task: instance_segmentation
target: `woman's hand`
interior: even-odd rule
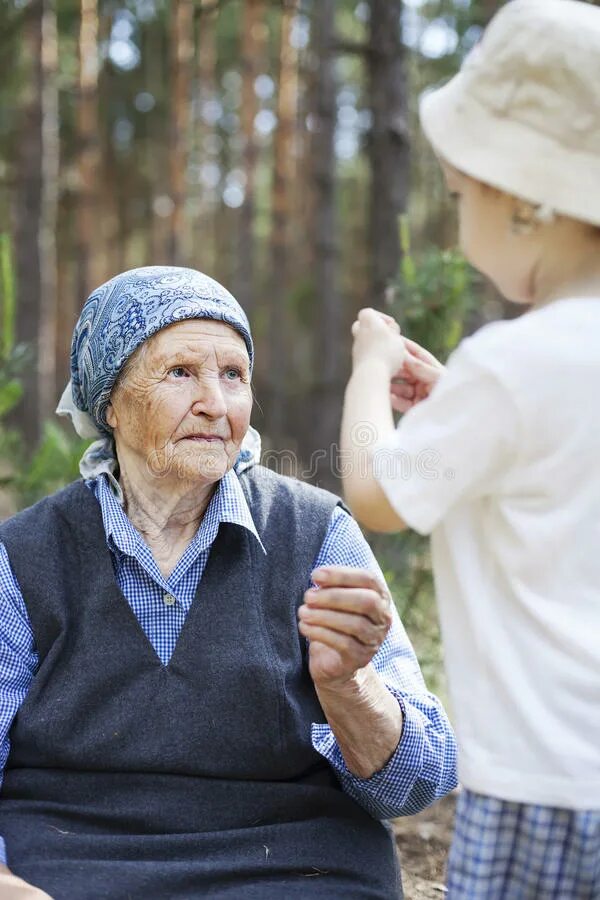
[[[415,342],[407,338],[403,338],[407,353],[402,366],[394,376],[391,386],[391,398],[392,406],[396,411],[404,413],[423,400],[427,398],[440,377],[445,371],[445,367],[430,353]]]
[[[13,874],[7,866],[0,864],[0,900],[53,900],[50,896],[40,889],[26,882]]]
[[[391,598],[386,586],[367,570],[331,566],[315,570],[312,577],[319,590],[308,590],[299,611],[300,632],[309,639],[309,668],[322,709],[350,772],[360,778],[368,778],[384,767],[398,746],[403,728],[403,716],[399,703],[387,688],[371,661],[384,641],[392,621]]]
[[[298,613],[300,633],[309,640],[309,668],[315,686],[327,688],[342,686],[352,680],[357,671],[368,665],[384,641],[392,621],[391,612],[391,598],[386,586],[367,570],[337,566],[318,569],[311,575],[318,588],[307,591]]]

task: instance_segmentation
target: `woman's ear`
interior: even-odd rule
[[[118,423],[117,416],[111,401],[109,401],[106,410],[106,419],[109,426],[114,429],[117,427]]]

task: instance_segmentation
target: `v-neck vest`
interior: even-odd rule
[[[241,526],[223,522],[169,664],[163,666],[116,582],[97,500],[81,480],[0,525],[0,534],[25,600],[39,656],[39,669],[10,730],[11,747],[0,797],[0,827],[12,871],[61,900],[216,897],[221,898],[342,897],[397,898],[398,876],[390,834],[341,790],[327,762],[311,747],[311,723],[325,721],[308,672],[306,644],[297,628],[297,611],[338,497],[256,466],[240,477],[266,556],[254,535]]]

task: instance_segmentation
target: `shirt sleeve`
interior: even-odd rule
[[[401,707],[403,715],[403,731],[397,748],[384,768],[367,779],[358,778],[348,770],[337,742],[329,725],[312,723],[312,745],[332,766],[344,790],[376,818],[383,819],[416,813],[456,787],[456,746],[453,731],[440,701],[427,690],[414,651],[395,608],[392,625],[384,642],[373,660],[374,666]],[[368,544],[354,519],[339,507],[333,513],[326,537],[315,564],[315,568],[322,565],[343,565],[370,569],[383,580],[383,575]]]
[[[35,647],[33,634],[23,597],[11,567],[5,547],[0,542],[0,784],[10,749],[9,733],[14,717],[26,696],[38,666],[38,657]],[[0,862],[7,864],[4,840],[0,836]]]
[[[390,439],[380,442],[374,450],[374,474],[393,508],[407,525],[422,534],[429,534],[457,502],[483,496],[497,488],[516,455],[519,445],[519,415],[510,393],[491,371],[487,371],[469,350],[468,343],[453,354],[447,370],[435,387],[430,396],[405,414]]]

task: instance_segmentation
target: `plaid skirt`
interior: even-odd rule
[[[600,900],[600,810],[579,811],[506,801],[463,790],[458,798],[454,836],[448,863],[448,900]]]

